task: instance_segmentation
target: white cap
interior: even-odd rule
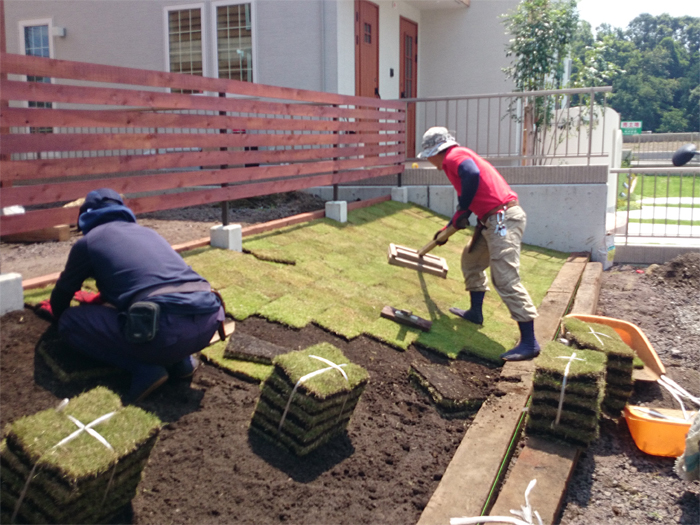
[[[423,150],[418,154],[418,158],[429,158],[452,146],[459,145],[447,129],[443,127],[431,127],[424,133],[421,146]]]

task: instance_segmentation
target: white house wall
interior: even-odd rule
[[[347,95],[355,95],[355,30],[354,19],[355,15],[354,0],[339,0],[336,2],[337,16],[337,24],[336,28],[337,38],[337,54],[338,58],[337,63],[337,93]]]
[[[66,37],[53,37],[54,58],[162,71],[167,69],[165,9],[171,7],[202,7],[204,34],[204,76],[214,76],[216,69],[214,45],[214,6],[217,2],[209,0],[46,0],[5,0],[8,53],[20,53],[19,21],[51,18],[53,26],[66,28]],[[323,91],[336,91],[338,86],[338,41],[337,37],[338,7],[335,1],[313,0],[251,0],[253,7],[253,44],[254,80],[259,83]],[[350,3],[349,42],[353,41],[352,2]],[[344,63],[354,80],[354,47],[352,47],[352,64]]]
[[[517,6],[518,0],[471,0],[471,7],[454,10],[427,10],[422,12],[419,34],[419,97],[452,96],[511,92],[514,84],[507,80],[502,70],[509,62],[505,55],[505,49],[510,41],[500,16]]]

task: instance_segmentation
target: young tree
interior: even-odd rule
[[[512,57],[511,65],[503,70],[514,82],[516,91],[533,91],[562,87],[565,62],[578,22],[577,0],[522,0],[514,11],[503,16],[506,29],[512,38],[506,49],[506,57]],[[523,154],[527,156],[534,155],[536,144],[545,144],[546,126],[552,118],[553,101],[539,97],[532,97],[525,101],[522,117],[515,117],[523,122]]]
[[[511,65],[503,70],[508,78],[512,78],[518,91],[540,90],[555,86],[560,87],[563,78],[564,61],[567,57],[569,48],[577,28],[578,21],[577,0],[523,0],[513,12],[503,16],[506,29],[512,37],[506,49],[506,57],[514,57]]]

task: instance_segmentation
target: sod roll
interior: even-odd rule
[[[250,430],[266,439],[300,456],[309,453],[344,431],[369,379],[368,373],[361,367],[349,362],[339,349],[326,342],[300,351],[287,353],[273,358],[273,372],[262,386],[261,394],[251,421]]]
[[[535,362],[536,368],[533,378],[533,394],[526,424],[526,432],[534,434],[542,434],[579,445],[586,446],[598,436],[598,424],[604,392],[605,369],[607,357],[604,353],[590,350],[574,349],[554,341],[544,344],[540,355]]]
[[[633,390],[634,351],[625,343],[613,328],[599,323],[587,323],[575,318],[565,318],[562,323],[565,336],[572,341],[576,347],[593,349],[607,355],[606,372],[606,391],[602,406],[606,414],[613,417],[619,417]]]
[[[162,424],[157,417],[133,406],[123,407],[118,395],[103,387],[98,387],[72,399],[59,409],[50,409],[20,419],[7,426],[5,439],[0,446],[0,471],[2,475],[2,492],[0,496],[0,506],[4,515],[16,513],[16,521],[32,523],[96,523],[108,520],[133,498],[149,455],[155,444]]]

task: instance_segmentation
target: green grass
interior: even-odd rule
[[[220,341],[203,350],[201,353],[206,360],[222,368],[233,375],[249,381],[258,382],[263,382],[269,377],[273,369],[272,365],[268,365],[254,362],[235,359],[229,359],[224,357],[224,352],[228,341]]]
[[[642,223],[646,224],[669,225],[696,226],[700,226],[700,221],[696,221],[667,219],[634,219],[632,218],[627,220],[630,223]]]
[[[487,293],[484,307],[488,320],[482,328],[472,325],[447,312],[451,306],[469,306],[460,269],[461,251],[472,233],[471,229],[456,233],[445,246],[436,249],[431,253],[446,258],[450,270],[446,279],[387,264],[387,253],[389,242],[418,249],[431,239],[435,231],[444,225],[446,219],[424,208],[394,201],[350,212],[344,225],[328,219],[321,219],[244,239],[243,247],[252,254],[223,253],[216,249],[199,250],[192,255],[183,254],[188,263],[221,290],[229,310],[239,321],[253,314],[297,329],[313,323],[348,340],[364,334],[403,350],[414,343],[454,358],[463,351],[497,363],[499,354],[517,342],[518,330],[496,292]],[[536,304],[540,303],[568,254],[524,245],[521,260],[523,282]],[[434,322],[430,333],[406,327],[380,317],[380,310],[386,305],[411,310],[418,315]],[[266,261],[255,257],[255,253],[264,253]],[[294,264],[278,264],[271,260],[294,262]]]
[[[633,174],[629,180],[625,173],[618,175],[617,192],[617,209],[621,211],[628,210],[628,197],[621,197],[621,193],[628,194],[628,190],[622,184],[637,179],[632,194],[629,198],[629,210],[637,210],[641,208],[641,199],[658,198],[678,198],[683,197],[700,199],[700,181],[696,177],[688,176],[655,174],[643,175]],[[666,207],[694,207],[689,204],[673,204],[669,205],[663,204],[655,204]],[[644,206],[653,205],[644,203]]]
[[[229,311],[239,320],[255,315],[295,328],[300,328],[312,323],[348,339],[364,334],[400,349],[416,344],[453,358],[464,352],[498,363],[498,355],[517,343],[518,331],[505,306],[495,292],[487,293],[484,305],[486,322],[481,328],[449,313],[450,306],[468,307],[469,297],[465,290],[460,268],[461,254],[472,233],[472,228],[456,233],[447,244],[432,251],[434,255],[445,258],[450,269],[446,279],[387,264],[387,254],[389,243],[420,249],[448,219],[420,206],[390,201],[377,205],[348,212],[348,222],[343,224],[327,219],[321,219],[245,238],[242,246],[253,253],[247,254],[210,248],[198,249],[182,254],[186,261],[222,293]],[[569,254],[524,244],[521,256],[521,278],[536,305],[540,303]],[[406,327],[380,317],[381,308],[388,305],[407,310],[434,323],[429,333]],[[281,264],[270,259],[295,263]],[[264,254],[264,261],[253,255]]]

